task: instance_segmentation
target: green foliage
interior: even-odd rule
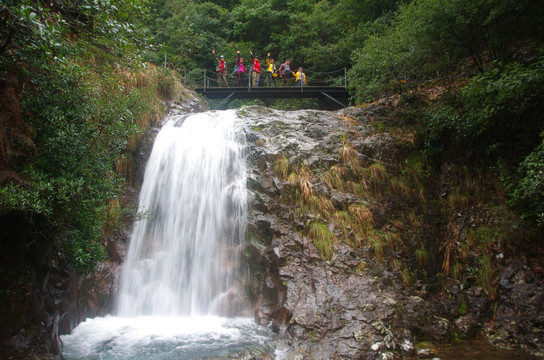
[[[40,244],[47,249],[45,256],[59,256],[81,271],[90,272],[97,261],[104,259],[105,252],[100,241],[105,222],[110,220],[108,214],[110,201],[118,197],[125,181],[114,170],[114,161],[126,150],[128,139],[139,131],[137,121],[153,110],[152,106],[157,100],[157,81],[136,84],[135,73],[143,79],[139,50],[146,46],[141,35],[129,21],[138,11],[134,2],[119,0],[99,2],[83,0],[78,2],[53,2],[45,5],[34,1],[8,1],[1,4],[4,24],[0,31],[0,50],[3,54],[0,61],[0,84],[4,84],[7,78],[29,78],[18,97],[21,102],[10,106],[21,107],[22,120],[31,128],[31,145],[23,158],[12,164],[10,170],[17,172],[21,180],[0,187],[0,216],[23,218],[29,234],[24,245]]]
[[[538,147],[525,158],[520,164],[516,176],[511,177],[509,181],[509,192],[511,203],[522,211],[524,217],[537,220],[540,226],[544,225],[544,145],[542,142]]]
[[[465,297],[464,296],[461,298],[461,302],[459,306],[458,313],[461,317],[462,316],[466,315],[468,311],[467,304]]]
[[[292,98],[294,99],[278,99],[266,104],[269,108],[291,111],[291,110],[310,109],[320,109],[317,99],[307,98],[309,99],[298,99]]]
[[[517,163],[526,156],[538,142],[541,129],[541,116],[544,93],[541,83],[544,73],[544,58],[531,65],[513,64],[499,64],[493,69],[472,79],[460,92],[436,108],[431,115],[427,117],[424,124],[427,130],[426,141],[427,154],[436,161],[453,150],[459,156],[468,156],[477,152],[484,161],[502,159],[508,163]]]
[[[494,284],[496,273],[496,269],[494,265],[490,256],[486,254],[481,257],[480,262],[480,268],[478,274],[478,281],[479,285],[483,288],[491,299],[496,300],[497,294],[497,290]]]
[[[372,30],[374,21],[383,16],[382,22],[387,23],[391,13],[398,7],[399,0],[342,0],[338,1],[322,0],[303,1],[299,0],[280,0],[268,1],[244,0],[232,0],[227,3],[218,1],[162,0],[153,0],[144,4],[140,23],[149,29],[157,51],[148,53],[148,59],[157,64],[162,64],[166,55],[168,65],[178,69],[187,68],[191,71],[197,68],[213,68],[214,65],[210,50],[214,48],[225,56],[228,64],[233,64],[236,57],[235,49],[240,49],[242,56],[248,58],[250,49],[257,55],[263,57],[270,51],[278,64],[287,58],[291,58],[296,66],[300,65],[323,77],[326,72],[348,66],[350,62],[350,53],[360,45]]]
[[[429,258],[429,256],[427,251],[422,245],[422,247],[416,250],[415,253],[416,260],[418,264],[421,268],[423,268],[427,265]]]
[[[146,53],[147,59],[158,65],[162,65],[166,56],[167,66],[179,70],[186,68],[190,69],[201,68],[215,69],[215,63],[210,50],[215,49],[222,54],[227,48],[228,36],[233,28],[233,24],[228,12],[222,5],[207,1],[173,0],[158,0],[147,2],[143,12],[143,16],[136,19],[143,27],[148,27],[155,47]],[[229,64],[231,59],[235,58],[235,49],[230,49],[230,53],[224,53]]]
[[[419,85],[423,81],[438,77],[446,78],[462,66],[465,59],[470,59],[475,70],[483,73],[491,61],[498,60],[505,61],[513,59],[512,45],[521,39],[534,38],[542,39],[542,34],[534,31],[542,28],[542,24],[535,23],[535,19],[542,15],[542,8],[529,1],[518,2],[514,1],[482,0],[467,2],[463,0],[415,0],[401,6],[392,24],[381,28],[365,42],[363,46],[354,52],[352,58],[353,66],[350,72],[351,86],[358,100],[366,101],[383,93],[395,92],[403,94]]]
[[[63,19],[60,13],[52,12],[50,8],[41,6],[30,1],[23,2],[14,0],[9,0],[1,3],[2,15],[2,26],[0,30],[1,48],[0,54],[8,53],[15,48],[21,52],[30,53],[34,51],[40,51],[46,56],[52,56],[53,52],[61,50],[64,45],[61,40],[61,36],[65,32],[67,24]]]
[[[89,74],[77,66],[49,65],[47,69],[48,73],[33,74],[34,88],[32,94],[24,95],[24,108],[30,123],[36,134],[37,154],[22,172],[25,180],[20,184],[10,184],[0,190],[0,205],[4,212],[18,212],[31,219],[44,237],[55,247],[62,250],[72,265],[84,271],[90,271],[95,263],[103,258],[104,252],[99,243],[107,200],[118,196],[123,180],[113,170],[113,161],[125,149],[128,137],[137,131],[134,121],[146,111],[149,93],[136,88],[126,94],[118,89],[108,89],[109,81],[117,83],[113,78],[91,82],[80,83],[80,79]],[[35,95],[34,89],[40,89],[39,95]]]

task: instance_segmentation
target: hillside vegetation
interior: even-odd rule
[[[1,248],[0,317],[7,318],[25,312],[25,304],[30,304],[31,285],[38,272],[46,273],[51,263],[89,274],[106,255],[105,245],[124,210],[119,198],[131,177],[133,155],[144,131],[161,119],[161,101],[181,97],[182,89],[176,74],[186,73],[188,85],[197,81],[203,70],[216,67],[210,50],[224,54],[231,69],[238,49],[248,58],[250,50],[263,58],[270,51],[278,64],[287,58],[306,69],[310,86],[313,76],[321,78],[340,68],[349,68],[349,85],[354,106],[366,107],[375,102],[392,108],[393,117],[377,117],[374,127],[397,134],[400,142],[407,143],[410,153],[403,167],[392,175],[379,163],[367,168],[352,168],[349,135],[342,143],[343,166],[329,169],[322,180],[331,188],[349,187],[353,193],[369,191],[362,178],[372,179],[370,190],[390,196],[405,193],[421,216],[435,216],[446,231],[442,234],[415,234],[409,239],[415,247],[402,248],[411,265],[402,270],[405,284],[431,280],[442,289],[452,283],[481,286],[492,301],[497,301],[496,287],[500,258],[506,253],[538,259],[541,250],[544,221],[544,3],[532,0],[212,0],[52,0],[48,2],[5,0],[0,6],[0,234]],[[292,178],[289,166],[282,157],[276,164],[278,175],[299,186],[304,206],[323,210],[328,220],[357,229],[374,242],[376,254],[386,257],[393,230],[368,233],[368,209],[354,207],[349,214],[331,211],[303,187],[313,174],[301,164]],[[313,222],[308,230],[325,258],[332,256],[325,223]],[[418,225],[418,219],[408,209],[402,221]],[[438,190],[441,199],[426,198],[424,188]],[[10,322],[12,329],[1,334],[4,339],[19,325]]]
[[[142,62],[138,47],[143,40],[141,33],[128,21],[137,11],[130,2],[53,2],[46,7],[39,3],[12,1],[2,6],[2,56],[0,64],[2,102],[0,144],[0,207],[6,227],[4,242],[23,247],[42,245],[51,246],[57,255],[66,258],[70,264],[85,272],[91,271],[95,263],[104,257],[104,252],[98,240],[114,225],[115,212],[119,212],[117,200],[123,185],[127,162],[138,141],[138,135],[159,119],[161,114],[160,98],[172,98],[174,77],[168,72]]]
[[[492,0],[415,0],[411,1],[345,0],[202,1],[161,0],[149,2],[144,6],[141,24],[149,29],[159,51],[145,53],[148,59],[160,63],[166,58],[170,67],[187,70],[188,76],[200,76],[202,68],[214,69],[211,48],[223,54],[232,66],[236,48],[248,56],[250,50],[261,56],[269,52],[280,61],[290,57],[293,64],[304,66],[311,82],[312,75],[322,76],[329,71],[343,67],[349,67],[349,84],[354,104],[360,105],[383,99],[397,110],[394,118],[380,124],[385,129],[398,128],[412,133],[416,161],[406,166],[417,166],[418,176],[427,176],[426,180],[444,188],[445,205],[439,220],[450,224],[452,244],[435,244],[444,261],[443,276],[450,277],[458,259],[457,269],[481,269],[483,265],[470,266],[461,256],[468,251],[455,248],[459,236],[465,237],[464,225],[455,224],[455,214],[481,212],[495,219],[472,226],[476,239],[469,247],[490,248],[477,254],[490,257],[502,252],[505,242],[538,243],[544,217],[543,173],[544,169],[543,126],[544,80],[544,5],[534,1]],[[513,229],[524,229],[516,235],[505,235]],[[499,241],[498,234],[510,240]]]
[[[93,271],[96,264],[107,256],[106,246],[124,211],[121,196],[132,176],[133,159],[142,135],[161,118],[164,111],[161,101],[180,96],[182,88],[172,71],[159,68],[142,60],[140,46],[145,43],[142,33],[129,21],[138,11],[132,2],[82,1],[23,2],[7,0],[0,5],[0,250],[1,257],[0,309],[2,349],[0,357],[6,356],[10,338],[25,329],[27,337],[38,337],[48,331],[56,332],[44,318],[43,311],[49,311],[51,294],[44,294],[54,271],[62,271],[66,279],[69,271],[85,274]],[[50,344],[44,348],[38,345],[36,352],[59,352]]]

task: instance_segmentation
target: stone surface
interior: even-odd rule
[[[339,162],[338,150],[344,134],[351,131],[354,125],[367,130],[368,123],[346,121],[343,114],[317,111],[284,112],[257,107],[242,108],[241,113],[251,122],[250,149],[251,178],[248,185],[256,202],[251,212],[249,225],[250,241],[259,245],[251,245],[252,274],[260,272],[253,287],[260,289],[256,303],[256,319],[261,325],[271,320],[273,329],[286,337],[288,345],[283,350],[287,358],[338,359],[365,359],[388,358],[395,353],[407,356],[414,354],[412,330],[422,333],[424,326],[416,329],[415,324],[423,324],[431,305],[420,297],[404,295],[396,278],[361,249],[355,250],[339,241],[335,246],[333,258],[329,262],[323,259],[311,240],[301,234],[304,224],[294,220],[293,211],[278,199],[287,180],[281,181],[274,170],[274,160],[281,156],[286,157],[291,165],[304,163],[312,169],[326,169]],[[375,161],[386,163],[394,161],[399,156],[393,139],[386,135],[378,134],[354,141],[354,147],[360,154],[360,159],[368,165]],[[334,191],[328,195],[337,207],[346,207],[361,200],[348,193]],[[448,338],[449,322],[439,319],[434,322],[432,330],[436,339],[444,341]],[[365,120],[367,111],[348,109],[345,113]],[[359,271],[358,266],[363,261],[372,264],[372,271]]]
[[[284,112],[255,106],[242,108],[238,112],[250,123],[248,135],[249,173],[248,187],[252,197],[246,253],[251,269],[250,296],[254,298],[256,322],[270,325],[284,339],[277,344],[284,359],[383,359],[416,356],[428,358],[433,356],[432,349],[416,349],[414,341],[448,342],[454,336],[469,337],[479,333],[485,326],[486,332],[496,344],[523,347],[535,354],[542,353],[542,308],[543,300],[542,283],[523,262],[513,263],[506,267],[499,280],[500,299],[495,322],[493,322],[493,302],[480,286],[463,287],[454,282],[446,284],[443,289],[428,290],[434,285],[419,281],[410,286],[404,285],[400,273],[377,259],[368,247],[353,248],[340,241],[335,242],[333,257],[327,262],[304,232],[314,214],[295,215],[294,210],[282,197],[288,196],[289,179],[281,179],[275,169],[276,160],[285,156],[291,169],[306,165],[315,175],[309,180],[314,191],[330,200],[336,209],[347,209],[350,204],[359,204],[364,201],[351,193],[328,189],[320,181],[319,175],[332,166],[342,162],[338,151],[346,134],[350,134],[350,142],[362,166],[377,163],[387,167],[398,165],[406,154],[406,144],[375,128],[372,120],[390,116],[391,109],[375,105],[368,108],[349,108],[339,112],[307,111]],[[377,221],[400,205],[373,203]],[[474,225],[473,213],[458,213],[459,228],[467,228]],[[423,228],[431,231],[437,215],[429,210]],[[428,269],[440,271],[436,264],[430,264]],[[389,256],[398,256],[403,262],[402,251]],[[435,191],[445,193],[450,190],[444,187]]]

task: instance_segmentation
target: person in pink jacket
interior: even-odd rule
[[[234,69],[237,76],[237,87],[243,86],[244,84],[244,75],[246,71],[246,69],[244,65],[244,61],[243,57],[240,57],[240,50],[237,50],[237,59],[236,64]]]

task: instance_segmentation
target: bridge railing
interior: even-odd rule
[[[347,87],[348,81],[346,67],[335,71],[325,72],[315,71],[311,69],[303,69],[306,76],[307,86],[338,87]],[[218,83],[217,74],[214,68],[196,69],[189,72],[185,71],[185,75],[184,82],[189,85],[199,88],[215,88],[220,87]],[[240,87],[251,88],[251,74],[247,71],[244,75],[243,80],[238,85],[238,74],[231,70],[226,76],[228,87]],[[261,72],[258,87],[278,86],[282,86],[282,81],[279,76],[275,78],[275,86],[273,81],[269,86],[267,74],[263,69]],[[296,86],[295,81],[295,77],[290,77],[286,86]]]

